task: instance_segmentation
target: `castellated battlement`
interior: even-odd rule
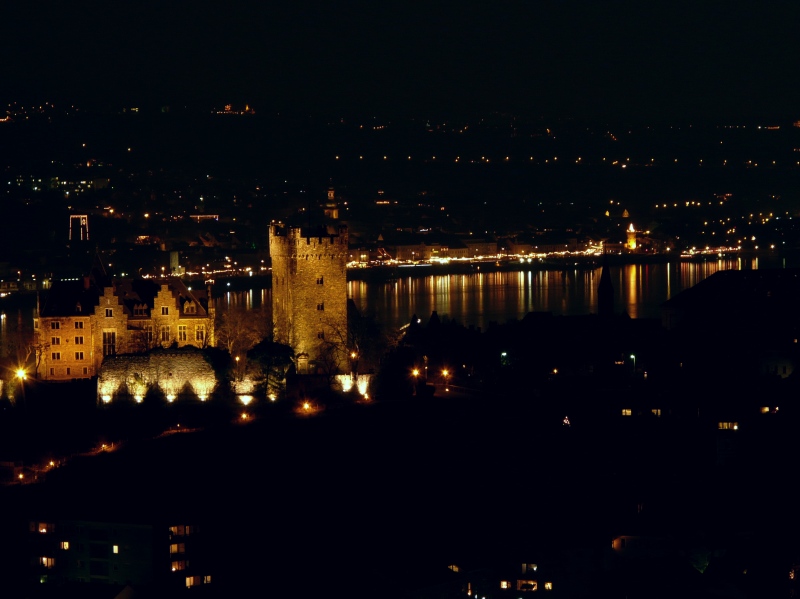
[[[306,255],[314,255],[315,257],[321,253],[330,255],[346,254],[348,249],[348,232],[346,226],[327,226],[307,228],[276,224],[271,224],[270,229],[270,250],[272,257],[294,257]]]

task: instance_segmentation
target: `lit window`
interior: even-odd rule
[[[60,544],[60,548],[63,550],[68,550],[69,548],[69,542],[67,541],[62,541]]]
[[[448,566],[449,569],[454,572],[459,572],[459,568],[457,565],[453,564],[452,564]]]
[[[718,425],[718,429],[723,430],[738,430],[738,423],[736,422],[719,422]]]
[[[170,554],[181,554],[185,553],[185,544],[183,543],[176,543],[170,545]]]
[[[500,588],[503,589],[510,589],[511,587],[511,583],[508,581],[503,580],[505,581],[500,581]]]
[[[103,356],[112,356],[116,354],[116,335],[115,331],[103,331],[102,335],[103,345]]]
[[[516,580],[516,591],[538,591],[538,584],[536,580]]]
[[[200,576],[187,576],[186,579],[186,588],[190,587],[195,586],[202,584],[202,580]]]
[[[526,563],[522,564],[522,573],[530,572],[534,572],[538,570],[538,565],[535,563]]]
[[[210,583],[211,581],[211,575],[206,575],[204,576],[203,577],[203,583],[206,584]]]
[[[187,325],[179,325],[178,328],[178,341],[187,341]]]
[[[55,559],[51,557],[41,557],[40,560],[40,564],[46,568],[53,568],[55,564]]]
[[[659,417],[661,416],[661,409],[655,408],[650,410],[652,411],[651,412],[654,416]]]
[[[163,316],[167,316],[169,313],[169,308],[165,306],[162,306],[161,311],[161,315]]]
[[[545,582],[544,585],[544,590],[552,590],[553,588],[553,583],[551,582]]]
[[[119,553],[119,546],[117,545],[113,545],[112,548],[112,553],[117,554]]]
[[[53,523],[41,522],[32,522],[30,525],[30,530],[33,532],[38,532],[44,534],[53,532],[55,527]]]
[[[105,311],[105,316],[108,317],[113,317],[113,309],[109,308],[106,308]]]
[[[631,416],[632,414],[632,410],[629,408],[623,408],[621,412],[622,414],[622,416]]]
[[[186,560],[175,560],[177,561],[172,561],[171,566],[171,570],[174,571],[181,571],[186,569],[187,565],[187,564]]]

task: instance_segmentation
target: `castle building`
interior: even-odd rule
[[[184,346],[206,347],[214,343],[214,311],[209,291],[191,291],[179,278],[125,280],[104,284],[91,276],[80,280],[55,282],[34,315],[34,342],[37,374],[47,380],[66,380],[97,376],[104,357],[130,353],[140,353],[160,347]]]
[[[272,305],[275,341],[289,345],[296,352],[298,373],[307,374],[323,371],[330,372],[343,365],[347,354],[347,297],[346,266],[348,254],[348,231],[345,225],[302,228],[273,223],[270,227],[270,251],[272,262]]]

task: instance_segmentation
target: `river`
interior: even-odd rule
[[[364,314],[373,316],[387,328],[396,329],[408,323],[414,314],[426,321],[435,309],[440,317],[452,318],[467,326],[479,327],[484,330],[492,322],[503,323],[511,319],[521,319],[530,311],[542,311],[560,315],[577,315],[597,313],[597,292],[601,269],[527,270],[449,275],[405,276],[386,282],[348,281],[348,296]],[[678,293],[693,286],[719,270],[737,270],[796,267],[785,259],[771,259],[754,257],[698,261],[679,261],[650,264],[634,264],[610,267],[616,313],[628,313],[633,318],[659,318],[661,304]],[[16,332],[32,329],[33,306],[31,301],[15,306],[0,306],[0,344],[3,356],[14,351],[22,338]],[[216,292],[215,305],[218,313],[230,306],[244,306],[251,309],[271,305],[271,290],[258,288],[245,291]]]
[[[601,268],[565,270],[528,270],[450,275],[406,276],[387,282],[349,281],[348,296],[364,314],[371,314],[388,328],[398,328],[409,322],[414,314],[426,321],[434,310],[442,317],[454,319],[465,325],[485,328],[492,322],[503,323],[510,319],[520,319],[532,311],[543,311],[561,315],[579,315],[597,312],[597,292]],[[633,318],[659,318],[661,304],[683,290],[693,286],[719,270],[739,270],[789,267],[785,259],[771,259],[753,257],[698,261],[679,261],[651,264],[635,264],[612,267],[610,271],[614,290],[615,312],[628,314]],[[241,292],[229,292],[218,295],[216,302],[217,309],[222,310],[229,305],[243,305],[253,309],[270,303],[270,292],[267,288]]]

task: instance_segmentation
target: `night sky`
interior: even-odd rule
[[[250,103],[258,109],[380,114],[504,110],[556,116],[638,118],[709,117],[716,120],[740,116],[793,118],[800,114],[800,2],[537,2],[341,2],[167,1],[63,1],[5,3],[0,21],[0,100],[69,102],[116,105],[210,105]]]

